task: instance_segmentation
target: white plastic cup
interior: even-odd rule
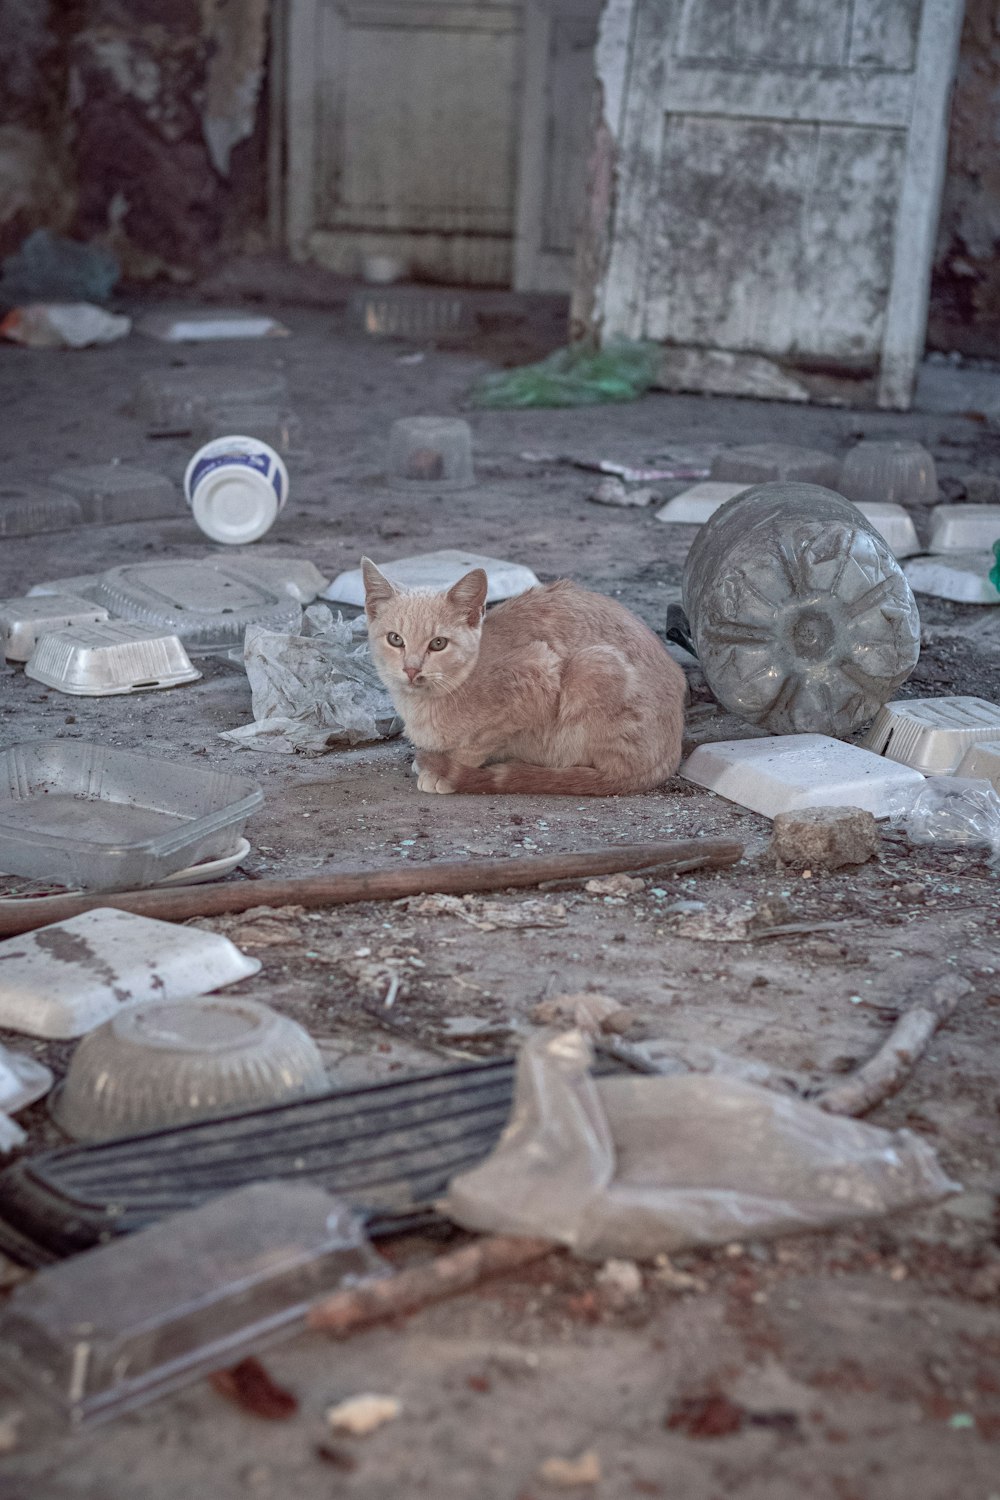
[[[228,435],[204,444],[191,459],[184,475],[184,493],[197,525],[208,536],[221,543],[237,545],[256,541],[268,531],[287,501],[289,482],[285,464],[277,452],[266,443],[248,436]]]

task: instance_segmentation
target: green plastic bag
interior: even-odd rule
[[[995,589],[1000,593],[1000,540],[994,544],[993,551],[994,555],[997,560],[994,566],[989,573],[989,578]]]
[[[569,407],[634,400],[650,389],[659,371],[662,350],[657,343],[620,341],[596,350],[584,345],[571,346],[557,351],[538,363],[488,375],[475,386],[470,394],[471,405],[483,408]]]

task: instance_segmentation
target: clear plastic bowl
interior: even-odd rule
[[[918,505],[936,503],[939,493],[934,459],[928,450],[918,443],[904,440],[862,441],[848,452],[841,467],[839,490],[849,499],[859,502],[889,502]]]
[[[65,1079],[53,1099],[52,1114],[65,1133],[80,1141],[96,1141],[138,1134],[215,1115],[279,1103],[319,1093],[329,1086],[319,1049],[302,1026],[264,1005],[241,997],[215,996],[177,1001],[154,1001],[127,1007],[79,1043]]]
[[[724,450],[712,461],[710,476],[712,480],[741,482],[746,485],[783,481],[812,483],[832,487],[837,485],[840,466],[840,460],[824,451],[780,443],[743,446]]]
[[[460,419],[438,417],[402,418],[393,424],[390,435],[390,478],[394,484],[426,490],[455,489],[473,484],[471,430],[468,423]]]

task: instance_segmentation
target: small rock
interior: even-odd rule
[[[878,854],[880,841],[878,826],[872,813],[862,809],[846,807],[801,808],[778,814],[774,817],[770,852],[781,862],[789,865],[833,869],[862,864]]]
[[[687,1291],[705,1292],[708,1285],[700,1278],[676,1268],[666,1253],[659,1253],[655,1260],[656,1269],[654,1273],[656,1280],[672,1291],[682,1292]]]
[[[591,502],[604,505],[622,507],[646,507],[656,498],[652,490],[647,488],[630,490],[620,478],[613,476],[603,476],[586,498]]]
[[[634,1019],[630,1011],[617,1000],[606,995],[588,992],[554,997],[540,1002],[532,1009],[531,1018],[536,1024],[551,1026],[573,1025],[593,1036],[602,1031],[622,1034],[631,1028]]]
[[[600,1482],[602,1472],[599,1456],[595,1450],[588,1450],[575,1458],[550,1457],[541,1464],[537,1475],[541,1482],[552,1487],[569,1488],[593,1486]]]
[[[401,1402],[395,1397],[366,1393],[348,1399],[329,1409],[326,1415],[331,1430],[347,1432],[354,1436],[366,1436],[387,1422],[398,1418],[402,1409]]]
[[[645,882],[642,878],[619,873],[608,876],[595,878],[587,881],[585,887],[586,893],[605,896],[627,896],[641,893],[645,888]]]
[[[642,1273],[635,1262],[622,1259],[608,1259],[597,1274],[596,1281],[611,1303],[615,1306],[623,1306],[632,1301],[642,1293],[643,1287]]]
[[[968,503],[989,504],[1000,504],[1000,476],[980,471],[976,471],[964,476],[965,499]]]

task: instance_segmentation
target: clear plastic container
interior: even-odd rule
[[[935,504],[939,495],[935,464],[931,453],[919,443],[903,440],[875,440],[858,443],[843,459],[838,488],[851,500],[862,502],[890,502],[904,504]]]
[[[985,551],[991,550],[1000,538],[1000,505],[970,504],[950,504],[935,507],[931,513],[931,527],[928,549],[931,554],[962,552]]]
[[[33,486],[7,486],[0,488],[0,538],[22,536],[70,529],[82,524],[83,516],[79,503],[71,496]]]
[[[1000,740],[1000,706],[970,695],[888,702],[879,712],[863,742],[864,746],[881,755],[929,774],[946,774],[956,771],[969,747],[981,741]]]
[[[845,737],[868,721],[911,673],[919,657],[920,620],[910,587],[885,541],[853,503],[820,486],[784,482],[750,488],[722,507],[697,533],[687,558],[682,581],[683,601],[701,668],[715,697],[730,712],[774,734],[810,732]]]
[[[395,286],[356,292],[351,297],[349,304],[349,318],[354,325],[369,335],[401,338],[416,341],[432,339],[438,336],[473,333],[478,328],[475,316],[467,296],[440,288],[435,290]]]
[[[207,443],[234,433],[245,433],[267,444],[279,453],[287,453],[298,444],[301,438],[301,425],[298,418],[290,411],[274,405],[229,403],[210,408],[197,422],[194,429],[195,438],[200,443]]]
[[[99,908],[0,943],[0,1025],[30,1035],[59,1039],[79,1037],[113,1017],[123,1006],[150,1000],[173,1001],[197,997],[260,972],[260,961],[248,957],[223,936],[198,929],[142,917],[112,908]]]
[[[320,1093],[329,1086],[319,1049],[305,1030],[295,1022],[264,1005],[243,998],[222,996],[173,1002],[156,1001],[128,1007],[85,1037],[76,1049],[65,1078],[52,1103],[52,1115],[66,1134],[79,1141],[95,1141],[142,1133],[222,1113],[279,1103]]]
[[[259,368],[222,365],[195,369],[151,371],[141,378],[135,397],[136,412],[152,430],[186,432],[212,408],[231,403],[288,403],[288,383],[279,372]]]
[[[841,460],[825,452],[781,443],[766,443],[725,449],[713,459],[710,475],[711,480],[740,481],[745,487],[768,482],[804,482],[830,487],[837,486]]]
[[[300,605],[282,588],[253,573],[252,567],[242,568],[239,560],[209,559],[198,561],[182,560],[131,564],[108,570],[95,583],[91,595],[117,617],[161,629],[177,636],[191,655],[224,651],[242,643],[247,625],[255,622],[279,633],[296,631],[301,621]]]
[[[181,685],[201,678],[201,672],[194,667],[176,635],[164,633],[160,628],[108,620],[44,634],[38,641],[24,670],[28,677],[60,692],[81,696],[110,696]]]
[[[0,865],[9,873],[92,890],[130,889],[153,885],[179,868],[229,854],[242,836],[247,819],[263,803],[263,792],[249,778],[202,768],[188,761],[171,762],[111,746],[70,740],[25,742],[0,753]]]
[[[67,594],[6,599],[0,603],[0,644],[8,661],[27,661],[40,637],[50,632],[105,621],[109,618],[107,609],[81,597]]]
[[[231,1365],[251,1351],[301,1327],[311,1301],[339,1287],[384,1273],[384,1264],[370,1247],[356,1217],[329,1193],[311,1185],[263,1182],[233,1192],[45,1271],[14,1291],[0,1320],[0,1366],[16,1383],[43,1398],[75,1425],[98,1421],[136,1407],[214,1370]]]
[[[424,588],[439,591],[448,589],[466,573],[481,567],[487,574],[488,584],[487,602],[491,603],[521,594],[539,583],[537,576],[524,565],[453,549],[446,550],[377,564],[387,577],[402,588]],[[340,573],[328,587],[322,597],[341,604],[363,607],[365,598],[364,584],[360,567]]]
[[[83,520],[90,523],[110,524],[183,515],[183,507],[175,487],[167,477],[159,473],[126,465],[108,464],[68,469],[54,474],[49,481],[53,488],[70,494],[79,504]]]
[[[393,424],[390,434],[390,479],[396,485],[424,490],[458,489],[467,487],[473,483],[471,430],[468,423],[460,419],[437,417],[402,418]]]

